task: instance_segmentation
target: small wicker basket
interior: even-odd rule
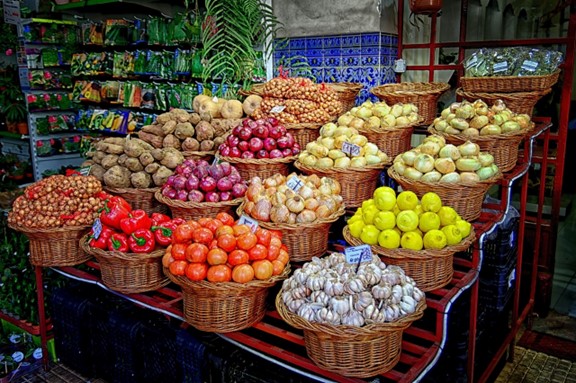
[[[210,162],[214,159],[216,152],[214,151],[183,151],[181,152],[185,159],[201,160],[205,160],[209,162]]]
[[[345,82],[340,82],[338,83],[328,83],[327,85],[336,91],[340,102],[342,103],[343,109],[343,114],[353,108],[355,105],[358,94],[363,87],[363,84],[359,83]]]
[[[288,133],[289,132],[293,135],[295,140],[300,146],[302,150],[305,148],[307,143],[311,142],[316,140],[320,135],[319,131],[323,124],[315,123],[299,123],[297,124],[284,124],[285,127]]]
[[[498,93],[476,92],[465,92],[462,88],[458,88],[456,92],[457,95],[468,101],[473,102],[480,99],[487,103],[488,105],[492,105],[497,100],[502,100],[511,111],[518,114],[525,114],[532,116],[534,105],[544,96],[551,92],[551,88],[529,92]]]
[[[196,220],[202,217],[216,217],[217,213],[224,212],[234,215],[235,213],[235,208],[242,202],[242,198],[235,199],[230,201],[214,202],[201,202],[199,203],[191,201],[182,201],[169,198],[162,195],[161,191],[157,191],[155,194],[155,198],[160,202],[168,206],[172,214],[172,218],[182,218],[188,220]]]
[[[343,169],[333,168],[329,169],[312,167],[304,165],[297,160],[294,166],[306,175],[315,174],[321,177],[324,176],[335,179],[341,184],[341,194],[344,200],[344,203],[347,209],[361,206],[362,202],[372,197],[373,192],[377,187],[379,176],[387,164],[383,163],[378,165],[372,165],[361,168],[349,168]]]
[[[538,76],[504,76],[482,77],[461,77],[460,80],[463,90],[467,92],[527,92],[544,90],[552,87],[558,80],[560,73],[559,69],[551,74]]]
[[[134,253],[127,253],[115,251],[105,251],[101,249],[90,247],[87,235],[80,240],[80,244],[85,253],[93,255],[99,263],[101,271],[101,277],[104,284],[112,290],[126,294],[143,292],[156,290],[166,285],[171,281],[164,275],[162,268],[162,259],[165,249],[159,249],[148,254]]]
[[[328,243],[329,231],[332,223],[339,219],[346,212],[343,207],[328,218],[320,219],[314,222],[309,223],[285,224],[258,221],[259,226],[271,230],[279,230],[282,234],[282,241],[288,248],[289,256],[291,262],[303,262],[310,261],[314,256],[319,257],[323,256],[326,252],[328,248]],[[237,208],[237,214],[240,218],[244,211],[244,202]]]
[[[277,173],[284,175],[289,175],[289,165],[298,157],[294,156],[272,159],[247,159],[222,156],[218,156],[221,162],[228,162],[234,166],[238,171],[242,179],[249,181],[253,177],[257,176],[263,179],[265,179]]]
[[[502,176],[500,172],[489,179],[472,183],[470,182],[449,183],[427,182],[411,179],[401,176],[392,167],[388,169],[388,175],[396,181],[403,189],[413,191],[420,199],[426,192],[434,192],[439,195],[442,201],[443,205],[453,207],[460,216],[465,220],[471,222],[475,220],[480,216],[484,199],[487,192],[490,187],[497,183]]]
[[[422,118],[415,124],[398,127],[390,128],[364,129],[359,129],[360,134],[366,136],[369,142],[376,144],[380,150],[387,154],[390,159],[394,159],[397,155],[409,150],[412,148],[411,141],[415,126],[420,125],[423,120]]]
[[[290,265],[287,264],[282,274],[274,276],[267,280],[254,280],[246,283],[226,282],[214,283],[207,281],[192,281],[183,276],[175,276],[165,267],[164,272],[170,280],[181,287],[183,300],[183,311],[185,321],[199,330],[208,332],[223,333],[238,331],[252,326],[264,317],[266,309],[266,301],[270,288],[290,274]]]
[[[314,363],[320,367],[347,377],[369,378],[386,372],[392,369],[399,361],[402,349],[402,341],[403,331],[415,321],[422,317],[426,306],[424,299],[419,302],[414,313],[405,316],[393,322],[367,325],[362,327],[322,324],[308,321],[289,311],[282,300],[280,292],[276,297],[276,308],[282,319],[295,328],[303,330],[307,354]]]
[[[90,231],[91,226],[69,226],[54,228],[28,228],[9,223],[9,227],[24,234],[28,237],[30,244],[30,261],[32,265],[45,267],[70,266],[81,264],[91,259],[92,255],[85,253],[79,245],[80,238]]]
[[[452,279],[454,270],[453,267],[453,255],[458,252],[467,250],[475,241],[475,232],[471,230],[471,234],[460,243],[452,246],[448,246],[441,250],[424,250],[416,251],[402,248],[394,249],[388,249],[375,245],[371,245],[372,251],[379,256],[384,263],[396,265],[400,267],[416,282],[416,286],[425,292],[441,288],[447,285]],[[355,246],[364,245],[362,241],[352,236],[347,225],[343,230],[343,234],[344,238],[350,245]]]
[[[140,209],[146,211],[149,215],[155,212],[165,214],[168,210],[166,206],[160,203],[155,199],[154,194],[160,188],[147,188],[143,189],[133,188],[116,188],[104,186],[104,190],[114,195],[120,196],[130,203],[132,209]]]
[[[446,91],[450,88],[449,84],[436,82],[426,83],[420,81],[415,83],[402,83],[386,84],[375,87],[371,89],[371,93],[387,103],[391,105],[399,103],[412,103],[418,107],[418,114],[424,118],[422,124],[427,125],[432,123],[437,114],[437,106],[438,98]]]
[[[444,137],[449,144],[459,145],[469,141],[473,142],[479,145],[481,151],[488,152],[494,156],[494,162],[499,168],[501,172],[507,172],[513,169],[516,165],[518,160],[520,144],[533,128],[534,125],[529,129],[495,135],[477,136],[472,137],[461,135],[449,134],[437,131],[432,125],[427,130],[432,134],[436,134]]]

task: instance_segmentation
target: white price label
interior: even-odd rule
[[[33,358],[37,360],[42,359],[43,353],[42,354],[42,350],[39,346],[39,348],[36,348],[33,352]]]
[[[20,343],[21,339],[21,335],[19,334],[13,334],[11,335],[10,335],[9,339],[11,343],[16,344]]]
[[[295,192],[297,192],[304,184],[304,182],[297,176],[292,176],[287,180],[286,185]]]
[[[93,224],[92,228],[93,234],[95,239],[98,239],[102,231],[102,224],[99,218],[96,218]]]
[[[503,61],[503,62],[496,63],[493,65],[493,69],[494,73],[497,73],[506,71],[508,69],[508,65],[507,61]]]
[[[83,176],[90,176],[91,166],[87,166],[89,167],[84,167],[80,168],[79,173]]]
[[[17,351],[12,354],[12,358],[15,362],[19,363],[20,362],[24,359],[24,353],[20,351]]]
[[[238,221],[238,224],[243,224],[248,226],[251,228],[252,232],[255,232],[257,230],[258,226],[258,222],[252,218],[242,214]]]
[[[216,155],[212,163],[212,166],[216,165],[220,163],[220,158],[217,156]]]
[[[352,264],[357,264],[363,262],[367,262],[372,260],[372,253],[370,245],[361,245],[359,246],[349,247],[345,248],[345,255],[347,263]]]
[[[341,151],[344,153],[349,155],[350,156],[355,157],[360,155],[361,147],[352,143],[348,142],[344,142]]]
[[[538,65],[538,63],[534,61],[528,60],[524,60],[523,64],[522,62],[521,68],[528,71],[533,72],[537,69]]]
[[[278,105],[274,107],[269,111],[272,113],[280,113],[287,107],[283,105]]]

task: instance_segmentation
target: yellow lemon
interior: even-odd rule
[[[413,210],[420,216],[424,211],[421,204],[419,203]]]
[[[403,211],[406,210],[412,210],[417,206],[419,201],[418,197],[414,192],[410,191],[402,191],[397,197],[397,201],[396,201],[399,209]]]
[[[445,234],[440,230],[435,229],[429,231],[424,235],[423,240],[423,244],[425,249],[443,249],[447,244],[447,239]]]
[[[373,224],[380,230],[393,229],[396,225],[396,215],[391,211],[379,211],[376,215],[373,220]]]
[[[439,210],[437,214],[439,215],[442,227],[445,226],[455,223],[457,219],[458,215],[454,208],[447,206],[442,206]]]
[[[373,198],[378,209],[382,211],[389,211],[393,209],[396,203],[396,194],[392,188],[383,186],[376,189],[373,194]]]
[[[472,230],[472,225],[468,221],[461,219],[457,220],[456,219],[455,225],[459,230],[463,239],[469,236]]]
[[[364,201],[363,200],[361,207],[362,211],[364,211],[368,208],[374,206],[375,206],[374,198],[373,200],[372,198]]]
[[[412,231],[418,228],[419,220],[418,215],[412,210],[402,210],[396,217],[396,226],[404,232]]]
[[[361,233],[363,228],[366,224],[362,220],[358,220],[349,225],[348,226],[351,235],[356,238],[360,238]]]
[[[449,225],[447,226],[446,226],[441,229],[442,231],[445,235],[447,240],[447,244],[448,246],[453,245],[460,243],[462,239],[462,235],[460,231],[457,227],[456,225]]]
[[[392,229],[387,229],[382,231],[381,231],[378,237],[378,244],[382,247],[389,249],[394,249],[400,247],[400,234],[396,230]]]
[[[419,216],[419,226],[418,226],[421,231],[425,233],[433,229],[439,229],[441,224],[440,217],[435,213],[431,211],[426,211]]]
[[[435,213],[439,211],[442,206],[442,202],[440,196],[437,194],[433,192],[427,192],[422,196],[421,201],[422,209],[426,212],[430,211]]]
[[[378,239],[380,232],[374,225],[365,225],[362,229],[360,236],[361,241],[365,243],[370,245],[374,245],[378,244]]]
[[[421,250],[423,247],[423,240],[421,236],[416,232],[414,231],[410,231],[412,232],[407,232],[402,235],[400,242],[401,247],[406,249],[415,250]]]

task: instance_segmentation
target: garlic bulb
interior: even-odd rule
[[[319,273],[314,274],[310,275],[306,282],[306,285],[310,290],[315,291],[319,291],[323,289],[326,281],[326,278],[319,276]]]
[[[375,302],[373,297],[371,293],[367,291],[363,291],[353,296],[354,308],[357,311],[362,311],[367,307],[374,304]]]
[[[398,304],[401,300],[403,295],[403,291],[401,286],[399,285],[395,285],[392,287],[392,291],[391,302],[394,304]]]
[[[342,282],[335,278],[330,278],[332,279],[327,279],[327,280],[324,287],[324,290],[328,296],[339,296],[343,294],[344,294],[344,286]]]
[[[292,297],[295,299],[306,299],[310,292],[311,291],[305,287],[307,286],[300,286],[291,290],[292,293]]]
[[[321,323],[326,323],[335,325],[340,324],[341,320],[341,318],[339,314],[325,307],[323,307],[323,308],[317,311],[316,314],[316,320]]]
[[[314,306],[311,305],[313,304],[305,303],[298,308],[297,313],[300,316],[306,320],[311,321],[315,321],[316,315],[316,311],[314,310]]]
[[[389,298],[392,294],[392,290],[390,286],[390,285],[381,282],[381,283],[372,287],[372,294],[374,298],[384,300]]]
[[[345,325],[360,327],[364,325],[365,321],[363,317],[359,312],[355,311],[349,311],[347,314],[343,315],[341,319],[341,323]]]
[[[303,299],[293,299],[289,301],[291,302],[287,302],[286,305],[290,311],[297,312],[304,303],[305,305],[306,301]]]
[[[350,278],[344,282],[344,290],[346,293],[351,295],[362,291],[365,289],[364,284],[360,278],[358,276]]]
[[[350,309],[349,299],[346,297],[332,297],[330,300],[330,306],[332,310],[341,315],[343,315],[347,313]]]
[[[310,296],[310,300],[313,302],[322,304],[324,306],[328,306],[328,305],[330,301],[330,296],[323,291],[313,291]]]
[[[309,275],[304,269],[296,269],[293,274],[294,281],[295,279],[299,285],[305,285]]]

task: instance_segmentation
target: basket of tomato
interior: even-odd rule
[[[270,288],[287,277],[290,271],[289,256],[286,248],[282,243],[280,233],[239,223],[230,214],[222,212],[214,218],[203,217],[196,220],[190,220],[176,228],[173,235],[173,242],[166,250],[162,260],[165,274],[182,289],[185,321],[201,331],[223,333],[238,331],[249,327],[261,320],[265,314],[266,300]]]
[[[168,216],[160,213],[154,213],[150,215],[141,209],[132,209],[130,204],[121,197],[115,196],[108,200],[106,206],[88,234],[84,235],[80,241],[80,245],[84,252],[95,257],[100,266],[102,281],[110,289],[123,293],[137,293],[155,290],[166,285],[171,281],[163,274],[162,266],[162,257],[167,246],[171,244],[172,234],[178,225],[182,224],[186,220],[179,218],[172,219]]]

